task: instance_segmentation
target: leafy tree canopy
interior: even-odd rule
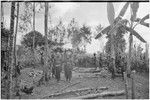
[[[35,47],[33,48],[36,48],[38,44],[40,46],[44,44],[44,38],[40,32],[36,31],[32,31],[30,32],[25,35],[24,36],[22,42],[21,40],[21,44],[25,46],[26,47],[33,47],[33,38],[35,32]]]
[[[26,47],[31,47],[29,48],[33,47],[33,40],[34,32],[35,32],[35,45],[34,49],[35,48],[38,46],[46,45],[45,44],[45,36],[43,36],[40,32],[36,31],[30,31],[32,32],[30,32],[25,35],[24,36],[22,42],[21,40],[21,44],[25,46]],[[56,43],[58,42],[48,40],[48,44],[51,46],[54,45],[57,46],[55,45],[61,46],[64,44],[62,43]]]
[[[71,40],[71,43],[74,49],[75,48],[79,48],[79,45],[85,45],[86,43],[90,43],[91,41],[91,35],[92,33],[90,27],[86,26],[88,25],[84,25],[81,27],[79,26],[77,22],[76,22],[74,18],[73,18],[68,26],[68,30],[67,28],[68,34],[68,38],[72,39]]]

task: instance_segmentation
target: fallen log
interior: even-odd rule
[[[98,73],[102,71],[102,69],[98,70],[91,71],[91,73]]]
[[[125,91],[123,90],[119,91],[105,91],[101,93],[91,94],[86,95],[73,98],[71,99],[92,99],[100,97],[111,96],[115,96],[124,95],[125,93]]]
[[[101,69],[99,70],[95,70],[83,71],[79,71],[79,73],[98,73],[102,71]]]
[[[80,92],[94,89],[105,90],[109,89],[106,87],[98,87],[96,88],[85,88],[74,90],[70,90],[65,92],[59,93],[55,93],[45,97],[43,97],[43,99],[49,97],[59,96],[62,95],[70,93]]]
[[[77,84],[81,83],[82,82],[77,82],[75,83],[74,83],[65,87],[62,89],[54,93],[56,93],[61,92],[68,88]]]

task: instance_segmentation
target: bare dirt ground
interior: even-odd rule
[[[89,70],[87,69],[84,70],[82,67],[82,69],[78,69],[75,71],[73,71],[73,77],[70,83],[65,81],[64,75],[62,72],[61,76],[61,80],[58,84],[57,81],[55,79],[51,79],[47,84],[48,85],[42,85],[34,89],[32,94],[30,95],[28,95],[22,94],[21,98],[26,99],[43,99],[41,98],[50,99],[60,99],[71,98],[87,94],[94,93],[100,93],[104,91],[115,91],[124,90],[124,82],[122,78],[120,77],[113,79],[109,78],[111,77],[109,73],[105,70],[103,70],[99,73],[84,73],[85,70]],[[136,74],[135,77],[135,85],[136,99],[148,99],[149,97],[149,80],[148,75],[144,75]],[[90,88],[97,87],[108,87],[108,90],[104,90],[96,91],[98,90],[91,91],[89,92],[85,91],[78,93],[69,93],[57,96],[51,96],[50,98],[50,95],[56,93],[60,93],[72,90],[80,89],[85,88]],[[122,96],[114,96],[104,97],[102,98],[109,99],[124,99],[127,97],[124,95],[120,95]],[[129,98],[131,98],[131,79],[128,79],[129,93]],[[101,98],[103,97],[99,97],[97,98]],[[72,85],[69,87],[67,86]]]

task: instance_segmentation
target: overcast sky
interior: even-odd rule
[[[69,23],[72,18],[75,18],[80,25],[85,24],[86,24],[92,27],[92,29],[93,31],[95,27],[100,24],[104,27],[108,26],[109,24],[107,17],[107,4],[106,2],[92,3],[88,2],[84,3],[80,3],[74,2],[76,3],[70,2],[72,3],[48,3],[54,5],[50,10],[50,13],[52,17],[52,23],[54,24],[58,23],[58,22],[61,18],[63,22],[66,26]],[[92,39],[92,43],[89,45],[87,45],[87,52],[92,53],[99,51],[102,51],[103,46],[104,46],[106,41],[107,41],[104,36],[102,38],[98,40]],[[36,17],[35,20],[36,24],[35,29],[43,34],[44,34],[44,12],[40,12],[42,13],[36,13]],[[146,41],[150,42],[150,29],[146,27],[140,25],[135,28],[135,29]],[[139,9],[137,13],[137,15],[139,18],[143,17],[149,13],[150,11],[150,4],[148,3],[140,3]],[[9,29],[10,17],[10,5],[9,3],[5,3],[4,6],[4,19],[6,24],[5,24]],[[122,7],[125,2],[121,3],[113,3],[115,8],[116,13],[115,15],[116,17],[118,13]],[[18,33],[17,40],[17,44],[20,44],[20,41],[22,37],[23,33]],[[125,18],[129,19],[130,17],[130,10],[129,8],[125,15]],[[141,45],[145,45],[144,44],[140,42],[135,38],[134,37],[134,42],[139,43],[141,43]],[[126,35],[125,38],[128,39],[128,35]],[[146,21],[150,23],[150,19]],[[129,40],[125,41],[128,42],[128,41]],[[38,10],[38,7],[37,8]]]

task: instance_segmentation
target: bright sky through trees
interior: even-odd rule
[[[75,2],[77,3],[55,3],[55,5],[49,10],[52,12],[50,12],[52,19],[52,24],[57,24],[60,19],[61,18],[63,22],[66,26],[70,22],[72,18],[75,18],[80,25],[85,24],[86,24],[92,27],[93,34],[96,26],[100,24],[104,27],[108,25],[109,23],[107,17],[107,11],[106,2],[88,3],[79,3]],[[107,41],[104,36],[102,38],[98,40],[92,39],[92,43],[87,45],[87,52],[89,53],[93,53],[98,51],[102,51],[103,47],[104,46],[106,41]],[[36,13],[35,24],[35,29],[43,34],[44,34],[44,13],[42,12],[40,13]],[[135,28],[135,29],[144,39],[150,43],[150,29],[149,29],[146,27],[140,25]],[[139,9],[137,13],[137,17],[141,18],[143,17],[150,12],[150,4],[148,3],[140,3]],[[10,3],[5,3],[4,6],[4,18],[6,27],[8,28],[10,24]],[[113,3],[115,8],[116,13],[116,17],[118,13],[122,7],[124,3],[124,2],[122,3]],[[20,44],[20,41],[22,37],[23,33],[18,33],[17,42],[17,44]],[[125,15],[125,16],[128,20],[130,17],[130,10],[128,7],[128,10]],[[140,42],[139,41],[139,40],[135,38],[134,37],[134,42],[144,44]],[[126,42],[128,43],[128,35],[124,36],[127,40]],[[146,21],[146,22],[150,23],[150,19]],[[128,44],[127,45],[128,48]],[[70,46],[69,44],[68,46]]]

